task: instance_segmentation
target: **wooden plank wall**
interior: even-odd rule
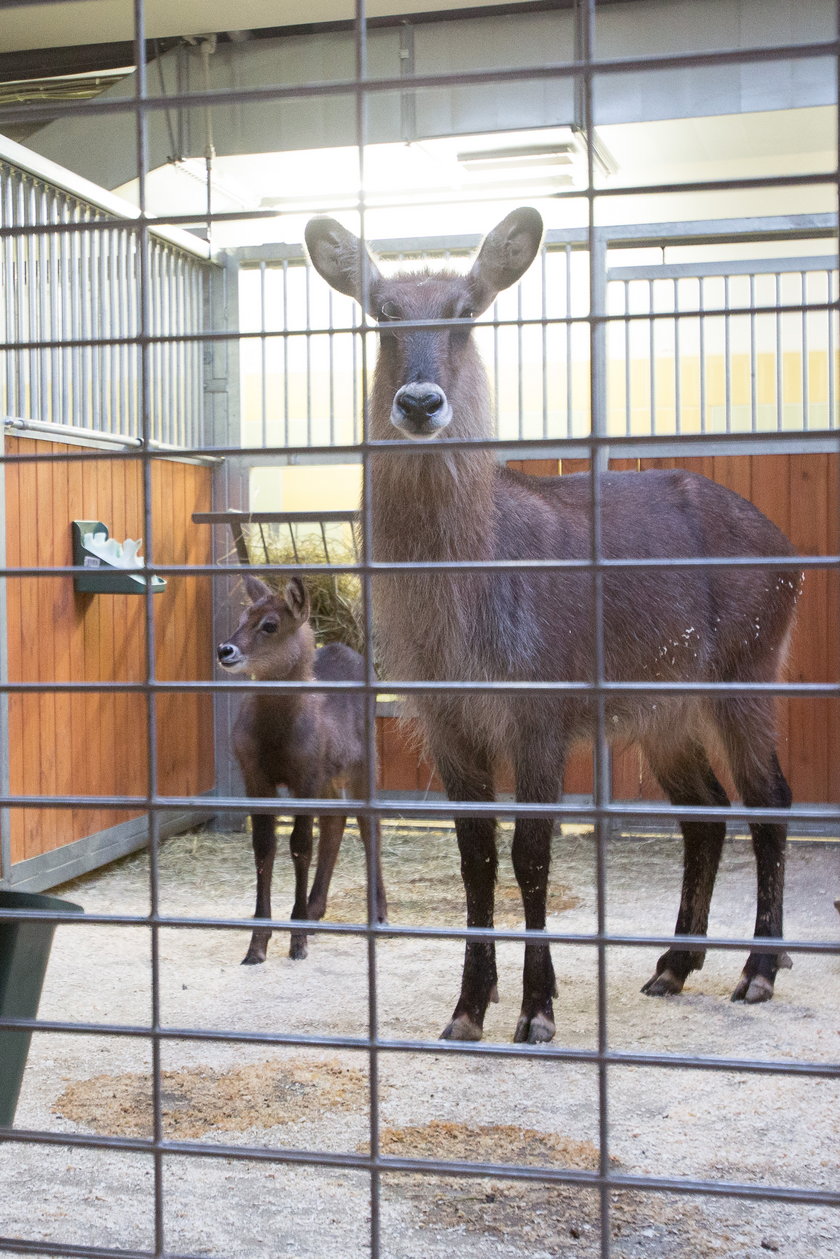
[[[802,554],[840,554],[840,454],[809,453],[786,455],[747,455],[611,461],[615,471],[677,466],[692,469],[741,493],[779,525]],[[840,803],[840,703],[835,699],[781,699],[778,703],[781,760],[796,801],[803,803]],[[835,569],[811,570],[806,577],[787,673],[788,681],[839,682],[840,674],[840,573]],[[379,719],[379,754],[384,788],[422,792],[441,789],[431,767],[419,754],[416,745],[393,717]],[[614,751],[612,794],[618,801],[662,798],[636,747]],[[564,784],[568,794],[588,794],[592,787],[592,756],[589,748],[578,748],[571,757]],[[584,471],[590,466],[582,460],[511,462],[512,468],[538,475]]]
[[[147,701],[143,695],[120,693],[119,683],[142,681],[146,675],[145,598],[136,595],[76,594],[70,576],[7,579],[8,668],[10,681],[109,681],[117,684],[113,692],[84,695],[53,693],[9,696],[9,772],[13,795],[82,795],[145,794],[148,788]],[[139,459],[90,457],[6,465],[6,532],[9,567],[72,565],[71,520],[100,519],[117,539],[143,536],[142,468]],[[213,675],[211,579],[174,576],[164,591],[154,596],[156,672],[161,680],[210,679]],[[210,563],[210,531],[191,524],[191,512],[210,510],[211,471],[205,466],[159,459],[152,466],[154,557],[159,563]],[[212,696],[181,694],[157,698],[158,791],[164,794],[196,794],[213,788]],[[138,813],[87,806],[70,809],[16,809],[11,814],[12,862],[31,858],[134,817]],[[5,442],[7,455],[80,453],[80,447],[12,437]]]

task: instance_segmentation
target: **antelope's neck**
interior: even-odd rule
[[[489,450],[448,449],[442,443],[434,448],[426,447],[416,453],[410,450],[377,451],[371,461],[373,559],[382,562],[485,560],[493,557],[495,530],[494,495],[497,463]]]
[[[256,706],[265,713],[276,716],[281,714],[287,719],[293,719],[298,713],[318,699],[317,693],[302,690],[291,693],[276,693],[269,691],[253,693]],[[274,673],[267,675],[253,675],[255,681],[268,682],[313,682],[315,678],[312,658],[308,655],[300,657],[282,676]]]

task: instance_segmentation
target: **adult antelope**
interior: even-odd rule
[[[589,475],[537,478],[508,471],[487,448],[452,443],[492,437],[488,380],[471,336],[471,321],[524,274],[540,248],[543,221],[533,208],[513,211],[486,237],[468,274],[417,272],[385,277],[357,238],[332,219],[310,220],[305,237],[314,267],[333,288],[358,299],[379,325],[380,347],[370,396],[369,437],[378,441],[405,437],[428,446],[373,450],[370,467],[373,558],[377,562],[590,559],[593,510]],[[595,679],[594,576],[586,569],[510,569],[407,571],[373,578],[374,617],[380,652],[389,680],[583,682]],[[604,674],[607,682],[773,682],[781,673],[800,578],[794,565],[770,571],[750,567],[609,569],[603,575]],[[674,806],[725,806],[729,801],[708,760],[707,744],[722,748],[745,806],[786,810],[792,798],[776,757],[772,697],[759,693],[736,696],[610,694],[606,702],[606,727],[612,737],[640,742],[653,772]],[[493,775],[505,761],[513,766],[517,802],[556,803],[569,745],[594,733],[596,705],[592,693],[517,695],[501,687],[492,694],[426,694],[416,701],[426,737],[450,800],[488,803],[494,799]],[[748,501],[702,477],[678,470],[602,475],[600,518],[602,555],[611,558],[761,557],[794,555],[787,538]],[[683,820],[684,874],[676,934],[704,935],[725,831],[724,821]],[[497,863],[494,820],[484,815],[456,819],[469,927],[491,928]],[[544,930],[552,821],[545,815],[517,818],[512,853],[528,930]],[[786,826],[773,820],[750,824],[757,865],[756,937],[781,937]],[[497,999],[494,944],[469,940],[460,994],[444,1038],[479,1040],[488,1002]],[[525,948],[523,1000],[514,1040],[535,1043],[553,1038],[555,978],[548,945],[528,942]],[[704,960],[705,951],[677,946],[664,952],[643,991],[651,995],[675,994]],[[783,953],[752,952],[732,997],[754,1003],[770,999]]]
[[[300,690],[292,693],[252,692],[243,702],[233,728],[233,746],[249,797],[272,797],[279,785],[287,786],[293,798],[340,798],[346,786],[356,798],[367,794],[364,700],[361,695],[345,691]],[[291,578],[280,596],[257,578],[247,573],[244,580],[250,602],[232,636],[218,647],[218,661],[230,673],[245,673],[260,681],[364,681],[365,671],[363,659],[348,646],[334,642],[316,650],[308,593],[298,577]],[[346,817],[326,814],[320,817],[317,874],[307,895],[308,875],[311,861],[313,824],[311,816],[296,815],[290,837],[290,850],[295,872],[295,896],[291,919],[318,920],[324,916],[331,879],[344,831]],[[271,918],[271,884],[276,847],[275,816],[252,814],[252,838],[257,880],[255,918]],[[264,963],[271,930],[255,927],[243,964]],[[386,900],[376,840],[376,920],[386,920]],[[358,815],[359,831],[367,853],[379,821]],[[294,931],[290,941],[290,958],[301,959],[307,956],[306,932]]]

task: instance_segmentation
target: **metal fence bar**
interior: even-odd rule
[[[382,1178],[385,1173],[502,1178],[525,1183],[581,1185],[600,1196],[600,1259],[611,1255],[612,1194],[617,1190],[739,1198],[750,1203],[839,1206],[840,1196],[834,1189],[673,1176],[633,1175],[615,1169],[610,1162],[610,1072],[618,1066],[705,1071],[737,1071],[794,1078],[837,1079],[838,1064],[795,1060],[762,1061],[753,1057],[716,1059],[664,1053],[623,1053],[610,1048],[607,993],[607,965],[610,951],[623,947],[666,947],[674,944],[674,937],[624,937],[607,929],[606,831],[611,818],[639,815],[641,811],[610,799],[608,750],[605,729],[607,696],[622,686],[608,681],[604,658],[604,577],[611,569],[601,541],[599,505],[606,462],[611,451],[631,451],[633,415],[631,350],[636,332],[648,342],[647,367],[650,408],[650,442],[637,448],[655,454],[666,440],[688,432],[683,413],[687,393],[685,365],[693,320],[699,318],[699,429],[702,436],[742,439],[732,392],[732,359],[746,319],[750,385],[748,434],[755,449],[764,438],[758,416],[756,277],[768,274],[774,277],[776,300],[768,315],[775,318],[775,432],[785,430],[782,318],[793,311],[800,317],[802,428],[810,429],[809,404],[814,392],[809,371],[809,345],[816,327],[808,322],[809,312],[825,312],[827,321],[829,418],[826,430],[837,427],[832,356],[835,352],[836,270],[826,270],[828,301],[809,303],[807,275],[801,268],[801,298],[786,310],[781,299],[781,279],[786,269],[761,260],[745,272],[711,264],[707,274],[699,273],[697,311],[687,303],[681,277],[670,277],[671,310],[660,292],[668,268],[652,268],[638,287],[647,291],[648,311],[631,311],[630,279],[607,273],[608,232],[596,230],[595,203],[602,194],[593,188],[592,90],[594,73],[626,73],[629,64],[644,74],[651,64],[640,58],[610,65],[598,62],[595,52],[595,3],[591,0],[577,8],[585,37],[574,63],[539,67],[537,74],[552,80],[571,79],[582,88],[588,124],[585,128],[589,163],[587,228],[575,247],[588,251],[589,288],[585,301],[572,292],[572,245],[567,242],[546,252],[541,261],[542,280],[533,316],[528,312],[522,290],[516,295],[516,318],[500,319],[496,307],[490,325],[494,383],[509,377],[511,365],[503,351],[516,340],[517,387],[510,413],[496,415],[508,447],[495,446],[510,456],[544,452],[551,445],[573,458],[582,451],[558,444],[578,433],[581,450],[589,456],[593,502],[591,554],[581,566],[593,574],[596,595],[593,626],[597,646],[595,680],[581,685],[587,696],[595,696],[598,716],[593,807],[494,805],[492,811],[500,817],[587,814],[596,823],[596,931],[588,935],[513,931],[477,932],[466,929],[404,928],[375,926],[372,894],[375,853],[368,855],[368,921],[355,924],[313,923],[312,933],[352,936],[364,942],[367,968],[367,1019],[364,1034],[319,1036],[167,1026],[161,1008],[162,972],[161,932],[165,929],[238,929],[253,925],[250,919],[168,916],[161,912],[160,814],[175,799],[162,794],[158,774],[160,754],[157,742],[158,696],[191,686],[161,683],[156,676],[155,644],[156,606],[149,590],[145,596],[146,643],[143,676],[135,690],[146,702],[145,729],[149,747],[148,772],[143,795],[113,797],[114,804],[140,803],[150,817],[149,915],[87,915],[86,930],[105,924],[147,928],[150,936],[151,986],[148,1021],[139,1024],[8,1020],[10,1026],[68,1035],[115,1035],[151,1046],[153,1134],[150,1140],[21,1128],[8,1137],[26,1146],[137,1152],[153,1160],[152,1248],[133,1249],[0,1237],[0,1251],[106,1259],[119,1255],[142,1259],[195,1259],[166,1245],[164,1161],[167,1156],[275,1163],[300,1167],[349,1169],[368,1175],[370,1186],[369,1251],[372,1259],[383,1255]],[[384,1054],[433,1054],[465,1062],[514,1061],[532,1058],[536,1051],[526,1046],[464,1045],[384,1037],[379,1024],[378,945],[384,939],[442,939],[545,940],[595,949],[597,957],[597,1045],[593,1050],[541,1047],[539,1056],[549,1062],[585,1064],[597,1070],[598,1134],[598,1170],[589,1172],[472,1160],[398,1158],[384,1154],[381,1145],[380,1063]],[[0,171],[2,205],[15,203],[19,213],[10,217],[2,255],[7,274],[28,293],[28,304],[4,301],[6,343],[10,343],[6,382],[10,414],[46,423],[64,420],[113,438],[116,426],[125,441],[139,443],[139,450],[123,456],[142,460],[145,534],[153,555],[151,457],[164,442],[201,454],[204,435],[201,405],[200,367],[204,341],[239,336],[240,330],[222,331],[202,328],[201,265],[153,237],[146,222],[103,228],[101,210],[68,197],[44,198],[44,211],[35,209],[36,185],[27,175],[5,179]],[[351,567],[361,573],[367,634],[366,681],[357,688],[365,695],[368,748],[367,794],[360,801],[300,801],[299,810],[330,813],[356,806],[369,818],[394,816],[395,808],[377,797],[374,763],[374,703],[379,690],[412,692],[412,687],[376,682],[371,655],[371,582],[378,574],[403,568],[372,563],[371,523],[375,506],[371,500],[370,457],[378,448],[359,419],[367,404],[371,349],[366,320],[354,313],[345,330],[334,316],[331,296],[324,328],[314,327],[309,272],[289,257],[273,258],[260,257],[260,323],[251,335],[260,339],[259,437],[251,448],[224,447],[225,454],[291,458],[353,453],[363,464],[363,530],[367,560]],[[196,1044],[221,1040],[243,1045],[294,1046],[351,1050],[365,1056],[369,1091],[369,1153],[264,1145],[208,1144],[167,1139],[163,1126],[163,1049],[180,1040]],[[146,91],[144,0],[133,0],[138,86],[135,99],[95,103],[89,117],[106,110],[130,111],[135,118],[142,201],[147,170],[148,126],[158,110],[172,106]],[[354,33],[357,73],[338,87],[356,97],[359,167],[364,168],[367,133],[366,103],[369,94],[406,86],[403,76],[391,82],[367,78],[368,30],[364,0],[356,0]],[[624,407],[614,435],[611,430],[608,359],[605,348],[609,326],[608,287],[613,280],[623,285],[624,303],[615,320],[623,335]],[[738,54],[721,52],[658,59],[658,67],[738,65],[745,58],[772,64],[789,51],[791,57],[840,52],[840,45],[825,42],[791,50],[761,49]],[[335,413],[338,349],[345,332],[351,343],[354,414],[351,443],[342,443]],[[542,345],[541,441],[526,440],[528,407],[522,385],[533,328]],[[179,95],[185,107],[291,101],[303,93],[274,88],[263,92],[240,89]],[[705,328],[707,318],[722,325],[725,371],[722,425],[709,415],[711,368]],[[522,82],[525,73],[514,69],[494,74],[445,72],[417,79],[421,88],[460,87],[471,82]],[[10,790],[0,794],[0,807],[103,807],[107,801],[82,795],[59,797],[14,796]],[[559,363],[565,359],[565,413],[554,417],[548,392],[560,394],[546,368],[547,347],[555,331],[563,340]],[[778,942],[681,937],[681,942],[711,948],[777,950]],[[272,411],[276,391],[268,385],[278,327],[282,350],[282,429]],[[114,288],[112,271],[103,268],[104,254],[119,242],[119,260],[108,263],[119,270],[122,300],[105,302],[99,289],[108,276]],[[719,818],[725,811],[644,806],[644,816]],[[398,806],[407,817],[451,816],[453,805],[428,801]],[[290,380],[291,347],[301,348],[305,367],[302,400],[294,400]],[[837,697],[838,683],[804,684],[805,689],[781,683],[774,689],[783,695],[812,694]],[[791,951],[830,957],[840,946],[829,942],[796,940],[786,944]],[[748,274],[749,302],[739,307],[730,302],[730,276]],[[63,365],[64,393],[47,398],[47,362],[55,366],[58,357]],[[723,279],[724,300],[719,308],[708,309],[706,280]],[[220,571],[217,565],[170,565],[160,571],[196,575]],[[75,218],[92,230],[31,232],[26,229],[44,226],[41,217],[56,219],[44,225],[64,228]],[[267,280],[282,277],[279,313],[269,309]],[[767,811],[734,808],[726,813],[738,821],[768,820]],[[800,810],[783,816],[837,820],[837,809]],[[40,686],[60,692],[61,684],[3,684],[2,693],[29,692]],[[555,315],[546,295],[552,283],[563,292],[564,314]],[[328,365],[327,402],[322,414],[318,409],[323,393],[317,379],[321,359]],[[806,556],[804,567],[838,567],[838,556]],[[338,89],[336,83],[306,87],[306,94],[326,99]],[[584,370],[590,382],[590,398],[581,400],[574,381]],[[538,684],[502,684],[527,696],[546,689]],[[491,688],[500,684],[455,684],[442,684],[454,692]],[[217,801],[220,814],[243,808],[240,798]],[[673,371],[673,424],[668,421],[668,376],[657,374]],[[276,800],[249,801],[254,811],[277,809]],[[224,683],[195,683],[194,689],[209,692],[225,689]],[[576,357],[578,334],[589,342],[584,361]],[[791,563],[788,556],[760,562],[769,569]],[[26,575],[26,570],[1,568],[0,578]],[[326,552],[325,512],[312,517],[320,526]],[[50,276],[50,301],[45,300],[44,259]],[[197,797],[185,797],[179,802],[197,810],[201,802]],[[274,918],[269,925],[289,931],[292,922]],[[295,520],[287,513],[292,545],[296,548]],[[698,561],[711,568],[733,563],[727,560]],[[481,806],[464,806],[465,814],[482,815]],[[38,120],[40,107],[30,107],[23,115]],[[726,695],[739,695],[742,687],[725,685]],[[303,327],[299,326],[301,281],[303,285]],[[674,346],[671,364],[665,347],[670,335]],[[68,408],[67,414],[56,414],[59,398]],[[414,689],[431,691],[436,688],[420,682]],[[330,564],[332,572],[346,571],[348,566]],[[649,568],[671,563],[662,560],[646,563]],[[640,684],[639,689],[649,694],[658,688]],[[788,434],[794,440],[804,444],[804,434]],[[690,694],[693,688],[680,684],[679,693]],[[645,560],[621,563],[644,568]],[[250,518],[261,528],[264,521],[256,514]],[[431,565],[415,564],[411,568],[420,572]],[[135,694],[133,684],[118,688]],[[0,913],[2,921],[20,916]],[[364,236],[365,206],[360,203]],[[528,562],[510,561],[527,569]],[[108,364],[120,364],[112,374]]]

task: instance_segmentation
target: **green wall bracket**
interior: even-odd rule
[[[74,587],[78,593],[144,594],[147,587],[147,578],[143,573],[112,565],[87,547],[87,537],[96,533],[103,533],[108,537],[110,532],[102,522],[78,520],[72,522],[73,556],[73,566],[85,568],[85,572],[74,575]],[[167,581],[153,574],[148,580],[151,590],[156,593],[162,591]]]

